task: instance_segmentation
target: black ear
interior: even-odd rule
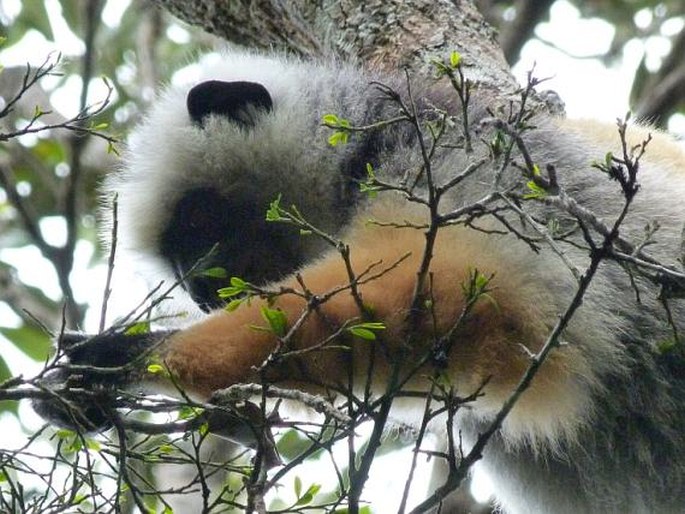
[[[189,92],[187,98],[187,106],[188,112],[193,122],[202,126],[206,117],[212,114],[224,116],[242,125],[253,125],[253,120],[249,108],[268,112],[272,110],[273,105],[271,97],[265,87],[257,83],[241,81],[229,82],[210,80],[201,83],[193,87]]]

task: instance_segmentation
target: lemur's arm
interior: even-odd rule
[[[446,228],[439,233],[431,261],[433,314],[424,316],[406,359],[412,364],[430,351],[435,341],[455,324],[465,304],[463,285],[468,279],[472,264],[477,261],[481,273],[496,274],[489,300],[480,300],[455,335],[449,358],[449,372],[456,384],[473,390],[489,377],[488,394],[502,400],[515,386],[529,361],[522,344],[532,351],[538,350],[548,331],[542,320],[552,318],[542,310],[553,308],[526,278],[512,272],[507,262],[495,262],[483,239],[464,229]],[[388,270],[358,287],[364,303],[370,308],[375,320],[383,322],[386,328],[375,343],[351,338],[351,354],[340,348],[340,339],[331,343],[334,348],[317,347],[328,337],[346,323],[361,317],[358,303],[348,289],[334,295],[311,312],[289,340],[287,350],[313,349],[299,354],[296,359],[284,359],[269,368],[268,379],[286,382],[299,388],[312,389],[311,384],[347,385],[350,362],[354,362],[356,377],[366,377],[369,348],[376,348],[378,352],[373,374],[377,391],[381,391],[398,348],[406,346],[408,312],[414,292],[418,269],[425,247],[424,233],[418,230],[365,226],[362,219],[347,235],[354,272]],[[217,311],[201,322],[168,336],[160,355],[180,384],[190,392],[206,397],[216,390],[241,382],[260,381],[260,375],[256,371],[279,345],[278,338],[270,331],[255,329],[267,325],[260,312],[266,300],[252,299],[233,312]],[[331,250],[319,260],[300,271],[301,280],[309,291],[320,296],[349,283],[350,279],[343,260],[337,252]],[[537,381],[549,394],[552,383],[562,395],[564,378],[577,366],[569,352],[552,359]],[[306,300],[297,294],[283,294],[270,307],[282,310],[291,326],[307,309]],[[429,387],[424,369],[412,383],[412,388]],[[405,220],[405,215],[383,205],[379,214]],[[279,285],[296,289],[303,289],[293,275]]]

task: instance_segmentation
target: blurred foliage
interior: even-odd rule
[[[665,54],[656,59],[657,64],[648,65],[651,56],[646,51],[634,76],[630,99],[631,107],[636,108],[655,86],[682,65],[685,54],[685,3],[681,0],[610,0],[585,2],[577,0],[571,1],[586,17],[600,17],[615,27],[615,33],[609,52],[604,56],[604,61],[608,64],[621,57],[624,46],[634,39],[638,39],[646,43],[650,40],[661,39],[669,49]],[[685,87],[681,87],[680,101],[671,107],[661,117],[664,121],[672,113],[685,110]]]
[[[633,77],[630,99],[630,107],[634,113],[661,127],[665,126],[668,119],[672,114],[685,111],[685,3],[681,0],[558,0],[574,7],[583,19],[601,19],[614,28],[613,38],[607,50],[595,55],[579,55],[574,57],[584,59],[593,58],[601,61],[608,66],[615,65],[623,59],[626,45],[637,42],[643,50],[643,56]],[[517,49],[509,63],[515,63],[525,40],[536,38],[545,44],[556,48],[565,54],[570,53],[567,49],[556,46],[554,42],[542,38],[534,30],[538,23],[549,21],[549,2],[533,0],[474,0],[488,21],[498,27],[502,36],[510,29],[524,32],[517,20],[517,15],[523,11],[535,21],[526,28],[527,32],[518,38],[503,38],[507,41],[513,41]],[[670,83],[673,91],[661,102],[654,102],[655,90],[659,85]],[[593,38],[592,34],[579,33],[577,38]]]
[[[46,113],[39,123],[60,123],[76,113],[81,96],[89,95],[86,105],[103,102],[105,94],[100,78],[105,76],[114,91],[109,104],[93,123],[107,127],[107,134],[121,139],[140,115],[141,108],[152,96],[157,83],[170,80],[171,74],[190,60],[189,56],[211,48],[214,40],[190,28],[180,27],[177,21],[141,1],[126,2],[110,0],[109,5],[102,1],[33,0],[25,2],[0,1],[0,34],[3,39],[0,48],[0,83],[1,109],[20,91],[28,69],[36,69],[44,62],[59,62],[55,72],[35,83],[2,119],[1,134],[6,137],[26,126],[37,112]],[[67,239],[54,231],[68,225],[68,217],[74,218],[75,242],[86,241],[98,248],[93,216],[97,201],[97,187],[104,173],[116,165],[117,155],[107,154],[107,145],[98,139],[61,130],[52,130],[20,137],[8,137],[0,143],[0,165],[31,216],[44,233],[46,240]],[[68,291],[61,287],[61,295],[47,294],[39,287],[25,283],[22,273],[31,273],[19,265],[29,266],[21,251],[36,246],[35,238],[7,188],[0,185],[0,308],[0,348],[11,344],[32,359],[41,362],[47,358],[51,338],[42,325],[55,329],[61,326],[64,299]],[[79,306],[76,317],[68,320],[69,328],[81,327],[86,306]],[[10,377],[10,369],[5,361],[5,352],[0,352],[0,382]],[[18,49],[27,64],[7,64],[5,56],[17,54]],[[54,266],[56,272],[67,284],[71,278],[69,267]],[[87,59],[92,63],[88,84],[82,81]],[[73,210],[67,207],[72,192],[77,196]],[[176,40],[165,36],[170,27],[177,32]],[[119,14],[108,14],[106,24],[102,17],[103,8]],[[69,51],[62,48],[65,40],[70,40]],[[74,105],[63,106],[65,95]],[[89,30],[93,35],[92,45],[88,46]],[[77,166],[79,170],[78,178],[73,171]],[[40,50],[34,41],[42,41]],[[55,281],[49,275],[44,281]],[[88,21],[95,15],[95,24]]]

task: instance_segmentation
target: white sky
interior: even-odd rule
[[[685,22],[681,19],[672,19],[662,25],[661,35],[652,37],[644,42],[634,38],[623,49],[621,61],[608,68],[601,61],[590,57],[608,52],[614,32],[613,26],[600,19],[581,19],[578,10],[568,2],[562,0],[554,3],[550,11],[550,21],[538,25],[536,32],[540,39],[553,43],[554,47],[537,40],[531,40],[522,49],[520,61],[514,66],[513,71],[521,83],[525,83],[526,73],[535,66],[535,76],[551,78],[541,88],[555,90],[565,102],[568,116],[574,118],[587,117],[612,122],[627,113],[630,89],[634,73],[643,56],[647,51],[647,68],[656,69],[670,50],[670,42],[667,37],[678,33]],[[669,130],[685,137],[685,115],[677,115],[670,119]],[[643,10],[636,17],[637,26],[646,26],[651,20],[648,10]]]

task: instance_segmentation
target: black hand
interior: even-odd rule
[[[51,370],[42,377],[40,385],[54,393],[47,399],[34,400],[33,407],[39,415],[58,426],[91,432],[103,430],[111,426],[111,406],[118,390],[136,382],[143,375],[149,355],[154,354],[156,348],[171,332],[153,332],[142,334],[128,334],[117,332],[107,332],[93,336],[76,333],[63,334],[60,340],[60,347],[64,349],[67,358],[60,361],[60,367]]]

